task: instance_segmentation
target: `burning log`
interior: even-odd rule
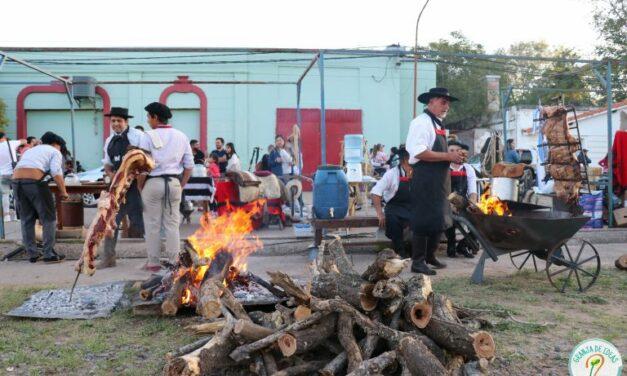
[[[425,328],[430,320],[432,315],[432,298],[433,294],[430,277],[420,274],[407,281],[407,294],[405,297],[403,310],[404,316],[407,321],[412,323],[418,328]]]
[[[399,275],[404,268],[408,266],[411,259],[402,260],[392,249],[384,249],[378,253],[375,260],[360,277],[370,282],[376,282],[380,280],[393,278]]]
[[[187,274],[185,274],[175,281],[172,287],[168,292],[161,306],[162,313],[167,316],[175,316],[182,304],[183,293],[186,288],[189,277]]]
[[[196,307],[196,312],[204,317],[208,319],[213,319],[219,317],[221,313],[221,308],[222,304],[220,298],[222,294],[222,284],[233,261],[233,257],[225,252],[219,252],[209,267],[204,276],[200,286],[198,301]]]
[[[285,357],[289,357],[295,354],[302,354],[320,345],[336,331],[336,327],[337,319],[335,315],[329,315],[319,322],[306,328],[298,330],[293,330],[287,331],[278,338],[277,345],[281,352]]]

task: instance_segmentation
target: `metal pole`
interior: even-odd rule
[[[421,18],[422,14],[430,0],[426,0],[418,16],[416,23],[415,34],[414,57],[414,72],[413,95],[413,118],[417,117],[417,99],[418,93],[417,94],[418,71],[418,32],[419,22]]]
[[[76,147],[75,140],[75,119],[73,93],[73,87],[66,82],[65,83],[66,92],[70,105],[70,110],[71,132],[72,149],[73,163],[73,169],[74,173],[77,173],[76,167],[76,163],[77,159],[75,148]]]
[[[508,109],[507,109],[510,96],[510,95],[512,91],[512,85],[508,86],[507,91],[502,92],[502,96],[501,100],[502,104],[502,110],[503,132],[503,152],[505,152],[506,143],[507,139],[507,120]]]
[[[301,129],[302,125],[302,117],[300,104],[301,98],[301,84],[300,82],[296,84],[296,91],[297,89],[296,98],[297,101],[296,106],[296,119],[298,128]]]
[[[606,77],[607,105],[607,128],[608,136],[607,134],[608,164],[608,227],[613,227],[613,158],[612,145],[613,141],[612,112],[612,82],[611,61],[608,59]]]
[[[324,53],[321,51],[319,55],[318,64],[320,75],[320,84],[321,106],[320,118],[321,148],[321,165],[327,165],[326,152],[326,118],[325,103],[324,80]]]

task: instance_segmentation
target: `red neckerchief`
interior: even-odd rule
[[[154,129],[165,128],[165,129],[170,128],[172,128],[172,126],[168,124],[158,124],[158,125],[154,127]]]
[[[463,168],[459,170],[455,170],[451,169],[450,174],[452,176],[459,176],[459,177],[463,176],[467,176],[466,170],[464,166],[461,167]]]
[[[400,174],[405,171],[403,169],[400,165],[398,166],[399,170],[399,182],[409,182],[410,180],[410,179],[407,175],[404,176]]]
[[[446,136],[446,130],[444,129],[435,129],[435,131],[437,135]]]

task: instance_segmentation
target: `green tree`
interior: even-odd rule
[[[599,56],[603,58],[614,59],[615,63],[612,66],[613,74],[614,100],[619,101],[627,98],[627,8],[625,0],[594,0],[594,4],[593,23],[600,37],[600,43],[596,47],[596,51]]]
[[[4,130],[7,125],[9,124],[9,120],[6,113],[6,105],[2,99],[0,99],[0,130]]]

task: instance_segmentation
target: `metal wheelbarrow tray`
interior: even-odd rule
[[[583,216],[574,216],[570,213],[562,211],[552,211],[546,207],[510,201],[505,201],[513,215],[507,216],[487,215],[465,211],[460,215],[453,215],[455,221],[466,226],[470,234],[461,226],[457,226],[466,238],[473,238],[470,243],[477,242],[484,249],[472,276],[472,282],[482,283],[486,257],[490,257],[493,261],[497,261],[500,255],[508,254],[515,267],[520,270],[530,259],[533,263],[534,267],[538,272],[538,260],[543,260],[548,279],[561,293],[573,288],[581,292],[589,288],[596,280],[600,272],[600,257],[595,247],[584,239],[578,250],[571,250],[566,243],[590,218]]]

